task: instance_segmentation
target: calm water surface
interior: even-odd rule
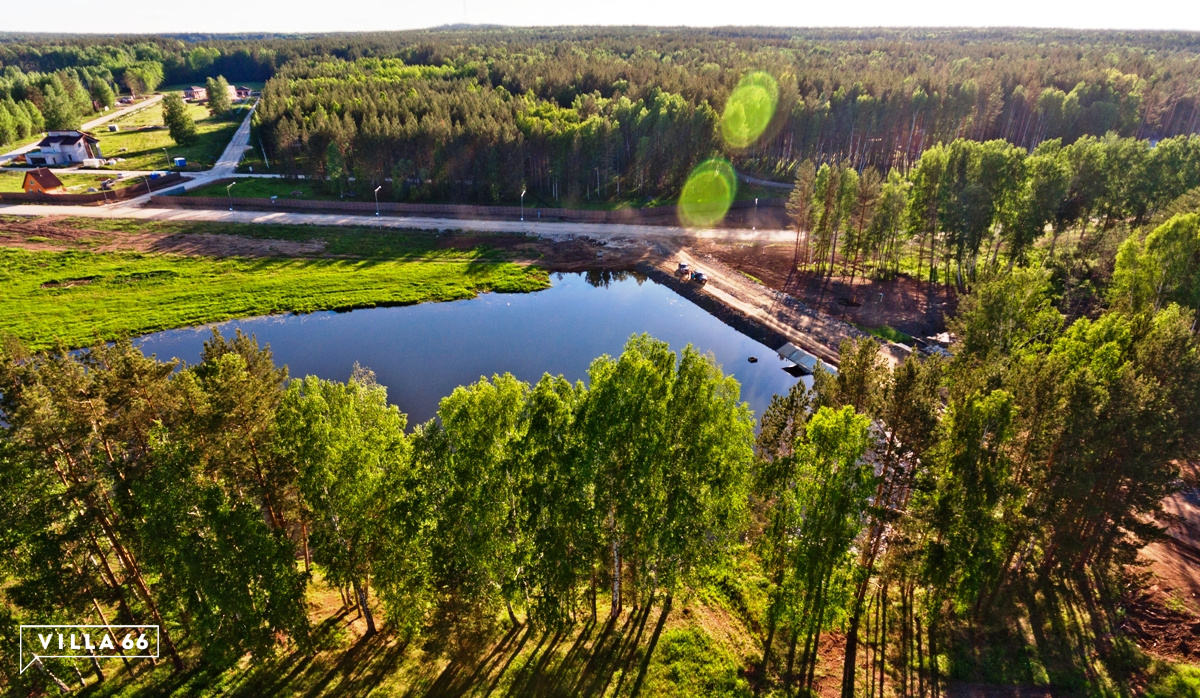
[[[527,294],[485,294],[470,300],[399,307],[263,317],[217,324],[226,336],[238,328],[270,346],[277,363],[287,364],[292,377],[311,375],[334,380],[348,380],[355,362],[371,369],[388,389],[389,400],[409,415],[410,426],[433,418],[439,401],[457,386],[505,371],[532,383],[544,373],[561,374],[573,381],[586,379],[587,368],[597,355],[618,355],[630,335],[645,332],[668,343],[676,352],[690,343],[702,351],[712,353],[727,373],[733,373],[742,385],[742,398],[759,417],[773,394],[786,392],[798,380],[781,369],[788,364],[769,348],[737,332],[665,286],[629,275],[602,282],[596,275],[555,274],[548,290]],[[204,341],[210,336],[209,328],[190,328],[147,335],[137,342],[146,353],[198,363]],[[760,360],[752,365],[747,359],[753,355]]]

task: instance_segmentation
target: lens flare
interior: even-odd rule
[[[731,165],[723,159],[710,159],[699,164],[691,172],[682,190],[678,205],[678,212],[681,222],[688,227],[711,227],[723,220],[733,201],[736,194],[737,184],[736,175]]]
[[[779,90],[775,79],[766,72],[758,71],[743,76],[727,100],[720,124],[721,132],[726,144],[734,148],[740,149],[749,147],[762,135],[773,117],[778,102]]]

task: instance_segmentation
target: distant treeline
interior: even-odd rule
[[[398,197],[421,198],[450,195],[484,201],[515,197],[523,183],[551,199],[674,195],[682,174],[697,157],[724,153],[741,168],[789,178],[802,160],[849,162],[853,167],[906,168],[938,141],[1002,139],[1029,150],[1046,140],[1115,134],[1153,140],[1200,130],[1200,66],[1193,58],[1200,39],[1189,33],[1002,30],[564,29],[481,29],[300,36],[98,36],[10,35],[0,38],[0,65],[43,75],[68,70],[104,71],[107,81],[122,87],[129,67],[158,66],[163,84],[196,83],[219,74],[233,82],[265,80],[278,73],[263,106],[266,142],[286,169],[401,181]],[[713,139],[711,125],[741,77],[754,69],[768,72],[779,82],[774,117],[764,135],[746,149],[732,149]]]
[[[854,167],[907,168],[938,141],[1002,139],[1029,150],[1048,139],[1074,140],[1108,133],[1150,140],[1198,131],[1198,67],[1191,57],[1192,35],[1006,32],[821,32],[813,33],[617,30],[478,31],[389,34],[390,42],[363,37],[361,46],[292,62],[271,82],[262,109],[265,140],[282,167],[311,174],[398,181],[399,198],[455,197],[484,201],[513,198],[524,185],[549,198],[650,197],[676,194],[681,175],[698,159],[716,154],[730,156],[741,169],[790,178],[802,160],[849,162]],[[733,149],[717,140],[713,130],[730,93],[744,74],[763,69],[778,81],[777,105],[766,133],[747,149]],[[328,48],[336,37],[319,39]]]

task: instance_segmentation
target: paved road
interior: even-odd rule
[[[125,115],[142,109],[156,103],[162,99],[162,95],[154,95],[146,100],[109,113],[82,124],[79,130],[88,131],[107,122]],[[32,150],[37,147],[39,140],[16,149],[10,152],[0,155],[0,159],[9,159]]]
[[[190,190],[209,184],[215,180],[235,176],[238,164],[246,151],[250,148],[249,144],[252,118],[258,103],[256,99],[223,152],[211,169],[195,173],[182,173],[193,179],[181,185]],[[150,195],[148,194],[113,205],[114,208],[125,209],[141,206],[149,202]]]
[[[401,230],[465,230],[490,233],[528,233],[550,238],[582,236],[605,240],[621,238],[644,238],[665,239],[685,236],[753,242],[792,242],[795,233],[785,230],[713,229],[691,230],[676,226],[593,223],[576,223],[412,217],[280,212],[174,209],[130,206],[123,203],[104,207],[23,204],[0,206],[0,214],[36,217],[52,215],[104,218],[120,218],[150,221],[203,221],[260,224],[302,224],[340,226],[370,226]]]
[[[156,94],[147,99],[124,108],[116,110],[82,124],[80,130],[89,131],[112,120],[119,118],[127,114],[135,112],[157,103],[164,97],[160,94]]]

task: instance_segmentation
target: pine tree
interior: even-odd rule
[[[89,85],[89,91],[92,98],[102,108],[111,108],[116,102],[116,97],[107,80],[99,78],[93,78]]]
[[[46,85],[44,93],[43,115],[45,119],[45,129],[50,130],[66,130],[77,129],[81,122],[81,117],[74,101],[66,92],[56,76],[53,81]]]

